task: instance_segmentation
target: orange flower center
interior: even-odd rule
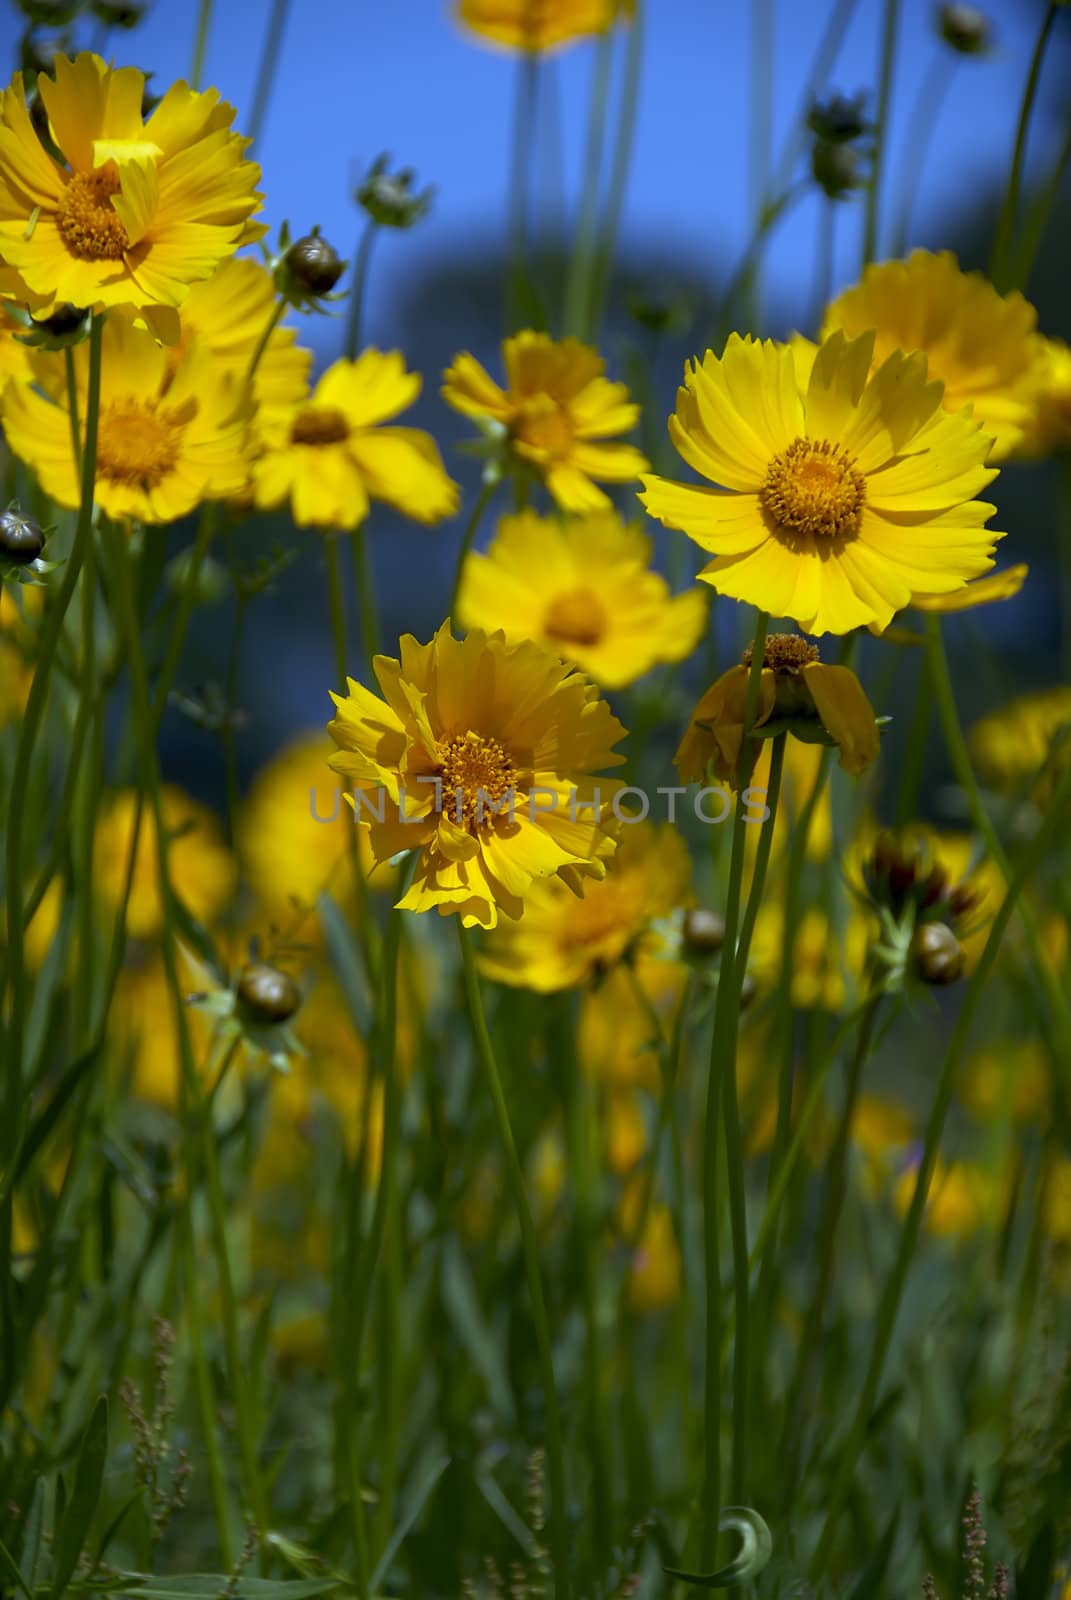
[[[135,399],[120,399],[109,404],[101,413],[97,452],[97,475],[111,483],[155,487],[174,468],[179,452],[180,430],[173,417]]]
[[[530,450],[557,459],[567,456],[574,443],[574,428],[567,410],[549,395],[542,393],[524,400],[514,424],[513,431],[517,439]]]
[[[598,644],[605,634],[607,619],[606,611],[597,595],[587,587],[579,587],[557,594],[548,606],[543,625],[546,637],[568,644],[586,646]]]
[[[820,658],[818,648],[797,634],[775,633],[767,637],[764,648],[763,667],[778,673],[798,673],[803,666],[817,662]],[[742,664],[750,668],[753,652],[750,644],[743,653]]]
[[[311,405],[302,408],[291,425],[290,436],[291,443],[318,446],[323,446],[341,443],[348,439],[351,427],[344,413],[337,408]]]
[[[502,802],[517,785],[518,775],[511,758],[497,739],[470,731],[450,737],[440,745],[441,761],[440,772],[442,813],[471,831],[480,823],[490,823],[493,819],[492,803]]]
[[[121,191],[118,167],[114,161],[110,161],[90,174],[74,173],[69,177],[56,212],[57,228],[69,254],[77,259],[89,261],[120,260],[131,244],[125,226],[112,205],[112,197]]]
[[[865,482],[852,457],[838,445],[827,441],[799,438],[772,459],[759,494],[760,503],[778,533],[800,540],[853,537],[858,531],[865,498]]]

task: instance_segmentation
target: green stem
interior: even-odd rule
[[[173,622],[164,659],[157,682],[153,705],[153,720],[157,730],[166,709],[168,698],[179,662],[189,623],[196,601],[199,576],[216,530],[219,507],[213,502],[207,502],[202,508],[197,535]]]
[[[1058,785],[1050,809],[1022,856],[989,932],[979,963],[972,976],[944,1060],[924,1138],[924,1144],[911,1203],[903,1225],[896,1260],[879,1304],[868,1364],[848,1435],[837,1453],[835,1475],[825,1495],[826,1518],[812,1559],[809,1578],[815,1583],[829,1570],[829,1559],[839,1517],[865,1445],[906,1280],[920,1232],[927,1195],[937,1158],[946,1116],[961,1067],[974,1018],[986,989],[1006,930],[1025,885],[1065,823],[1066,807],[1071,800],[1071,766],[1067,767]]]
[[[864,267],[876,260],[879,244],[879,211],[883,173],[888,150],[893,81],[901,5],[901,0],[885,0],[876,120],[877,124],[874,142],[871,171],[866,194],[863,252]]]
[[[1069,165],[1071,161],[1071,123],[1067,134],[1045,182],[1029,204],[1022,231],[1022,240],[1014,262],[1007,287],[1025,290]]]
[[[765,198],[767,205],[771,194],[780,193],[788,185],[806,133],[806,120],[813,103],[825,86],[836,61],[844,37],[851,23],[858,0],[835,0],[824,32],[820,40],[803,89],[798,110],[792,124],[792,131],[783,149],[781,159],[776,169],[770,192]]]
[[[368,217],[361,233],[355,257],[348,310],[344,352],[346,359],[355,360],[359,351],[362,331],[362,316],[372,249],[377,231],[377,224],[374,218]]]
[[[589,329],[593,331],[598,328],[611,274],[614,254],[632,162],[642,72],[644,29],[644,0],[634,0],[625,58],[623,82],[616,138],[593,278],[589,310]]]
[[[753,223],[756,234],[763,215],[763,198],[767,193],[771,161],[773,97],[774,9],[773,0],[751,0],[750,72],[751,80],[750,109],[750,190],[755,208]],[[753,327],[760,325],[762,318],[761,253],[748,280],[750,303],[746,317]]]
[[[279,60],[289,7],[289,0],[273,0],[272,10],[270,15],[259,67],[247,131],[249,139],[255,144],[261,133],[270,100],[272,87]]]
[[[928,68],[922,76],[908,122],[909,140],[898,174],[901,199],[897,223],[893,233],[892,255],[899,256],[906,254],[913,209],[926,159],[947,92],[952,80],[955,55],[943,44],[931,58]]]
[[[704,1429],[706,1455],[702,1499],[701,1561],[704,1568],[715,1559],[720,1514],[721,1294],[718,1248],[717,1159],[719,1116],[724,1102],[730,1186],[731,1228],[734,1266],[736,1330],[734,1387],[732,1475],[734,1499],[743,1504],[743,1481],[746,1473],[749,1291],[747,1271],[746,1223],[743,1217],[743,1180],[735,1072],[736,1045],[742,973],[736,958],[744,855],[745,808],[739,801],[755,759],[750,735],[755,723],[769,617],[765,612],[758,612],[746,693],[742,741],[736,778],[737,802],[734,815],[724,939],[711,1042],[705,1121],[703,1195],[706,1296],[706,1343]]]
[[[600,179],[606,138],[614,41],[614,29],[606,28],[598,42],[593,74],[586,138],[582,195],[577,226],[570,257],[565,297],[563,324],[565,334],[581,339],[590,338],[593,280],[596,263]]]
[[[8,1086],[5,1120],[8,1138],[16,1145],[28,1114],[28,1102],[22,1091],[22,1055],[26,1005],[23,893],[23,837],[27,796],[35,747],[47,700],[50,674],[69,607],[93,538],[93,506],[100,398],[103,316],[94,313],[91,320],[86,428],[82,457],[80,504],[73,546],[62,584],[46,616],[41,632],[37,662],[21,724],[7,806],[6,877],[8,949],[7,970],[11,996],[6,1043]]]
[[[762,825],[749,894],[738,946],[737,961],[745,975],[755,925],[765,885],[772,845],[781,790],[787,733],[780,733],[773,739],[766,803],[769,814]]]
[[[896,818],[898,826],[906,826],[917,814],[925,767],[929,732],[933,708],[927,660],[924,656],[920,664],[914,705],[908,730],[906,746],[903,756],[897,801]]]
[[[486,1019],[471,940],[459,920],[458,933],[467,1003],[476,1051],[487,1080],[505,1158],[507,1175],[519,1225],[542,1381],[546,1423],[548,1472],[550,1492],[550,1529],[556,1600],[570,1600],[572,1591],[562,1432],[554,1372],[551,1337],[543,1289],[536,1235],[528,1199],[524,1174],[514,1139],[506,1097]]]
[[[484,482],[465,529],[459,552],[447,615],[452,619],[455,627],[461,627],[458,617],[458,604],[463,582],[465,564],[484,514],[497,486],[497,479],[489,479]]]
[[[814,291],[815,313],[813,325],[817,330],[821,325],[825,309],[832,296],[836,235],[837,202],[823,194],[819,199],[818,234]]]
[[[522,324],[529,283],[529,196],[532,138],[535,120],[539,64],[535,53],[523,52],[517,61],[510,167],[508,214],[508,259],[507,332],[515,332]]]
[[[202,85],[208,38],[213,10],[213,0],[201,0],[198,14],[193,55],[191,64],[189,82],[192,89],[199,90]]]
[[[369,674],[371,674],[373,660],[380,648],[380,637],[375,582],[369,533],[366,525],[354,530],[351,537],[356,583],[359,622],[363,649]]]
[[[217,1432],[218,1404],[211,1370],[204,1351],[199,1283],[199,1268],[193,1231],[190,1199],[188,1195],[179,1205],[179,1224],[182,1247],[186,1318],[188,1325],[198,1413],[206,1459],[208,1484],[219,1537],[221,1563],[228,1573],[233,1567],[234,1555],[230,1529],[226,1483]]]
[[[1020,108],[1007,184],[996,227],[990,265],[990,276],[997,288],[1003,291],[1010,287],[1009,272],[1012,246],[1019,206],[1019,200],[1031,118],[1036,100],[1045,54],[1060,5],[1058,0],[1049,0],[1036,42]]]
[[[281,321],[286,311],[288,302],[281,296],[273,306],[272,312],[253,352],[246,375],[246,384],[252,386],[257,370],[274,331]]]
[[[345,693],[347,681],[347,653],[346,622],[340,556],[336,537],[328,535],[324,542],[325,556],[328,578],[329,603],[336,664],[336,682],[339,693]]]

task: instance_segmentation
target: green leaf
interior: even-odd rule
[[[450,1463],[450,1456],[442,1456],[433,1461],[414,1491],[370,1579],[370,1587],[373,1592],[377,1590],[397,1552],[420,1515],[435,1486]]]
[[[740,1535],[742,1542],[740,1551],[734,1560],[724,1567],[709,1575],[694,1574],[671,1568],[663,1568],[667,1575],[696,1587],[711,1589],[731,1587],[752,1582],[770,1561],[773,1549],[773,1538],[763,1518],[753,1509],[742,1507],[726,1507],[719,1517],[719,1531],[734,1531]]]
[[[323,894],[318,898],[317,907],[323,928],[327,950],[355,1026],[362,1038],[367,1039],[372,1027],[372,1006],[368,986],[352,931],[342,911],[329,895]]]
[[[442,1290],[443,1302],[454,1328],[474,1367],[484,1380],[491,1404],[503,1421],[513,1422],[516,1414],[509,1380],[498,1344],[492,1336],[478,1300],[470,1269],[461,1245],[455,1238],[447,1236],[442,1243]]]
[[[16,1562],[1,1540],[0,1542],[0,1568],[6,1570],[9,1575],[28,1600],[33,1600],[33,1592],[26,1582]]]
[[[54,1550],[54,1563],[50,1592],[51,1600],[57,1600],[65,1591],[84,1545],[97,1508],[106,1460],[108,1423],[106,1397],[101,1395],[97,1402],[82,1439],[70,1500],[60,1519]]]
[[[42,1551],[46,1493],[46,1486],[44,1478],[38,1478],[35,1483],[23,1525],[23,1534],[20,1552],[20,1568],[31,1588],[35,1587],[39,1578],[39,1564]]]
[[[857,1583],[848,1596],[848,1600],[871,1600],[880,1590],[891,1555],[899,1524],[901,1507],[897,1505],[885,1528],[883,1535],[874,1549]]]
[[[299,1580],[273,1580],[242,1576],[235,1582],[226,1575],[214,1574],[195,1574],[157,1578],[140,1574],[123,1574],[122,1593],[137,1600],[214,1600],[228,1591],[233,1600],[307,1600],[339,1587],[339,1580],[332,1576]]]

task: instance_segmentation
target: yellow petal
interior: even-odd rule
[[[840,749],[839,765],[853,775],[859,775],[876,760],[880,747],[880,736],[873,709],[857,677],[847,668],[814,662],[802,667],[802,673],[824,726]]]
[[[1028,564],[1017,564],[993,574],[968,582],[964,587],[949,594],[912,594],[911,605],[919,610],[944,613],[968,610],[977,606],[1015,597],[1022,588],[1029,571]]]

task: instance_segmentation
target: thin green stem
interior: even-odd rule
[[[258,368],[274,331],[281,321],[286,311],[288,302],[281,296],[273,306],[272,312],[255,348],[246,373],[246,384],[252,385]]]
[[[811,1561],[810,1578],[815,1583],[826,1572],[839,1518],[865,1445],[904,1288],[920,1232],[926,1200],[954,1087],[961,1069],[974,1018],[986,989],[1006,930],[1027,882],[1051,845],[1054,835],[1065,825],[1066,807],[1071,801],[1071,765],[1064,772],[1053,797],[1053,803],[1029,846],[1024,850],[990,930],[979,962],[972,976],[942,1066],[928,1123],[911,1203],[903,1225],[894,1267],[887,1281],[878,1308],[869,1358],[851,1426],[837,1453],[833,1480],[825,1495],[826,1517]]]
[[[812,325],[817,329],[821,325],[825,309],[832,296],[836,234],[837,202],[823,194],[818,201],[819,208],[814,293],[815,312]]]
[[[772,145],[774,34],[774,0],[753,0],[750,9],[751,25],[750,48],[750,149],[749,153],[750,191],[754,206],[753,226],[757,234],[764,210],[763,199],[768,190]],[[761,324],[761,253],[748,280],[749,299],[748,319],[753,326]]]
[[[611,165],[589,305],[589,328],[593,335],[598,329],[612,269],[614,254],[631,168],[642,73],[644,34],[644,0],[634,0],[625,57],[624,72],[615,145]]]
[[[1014,260],[1007,288],[1025,290],[1028,285],[1035,261],[1071,160],[1071,122],[1064,141],[1046,180],[1028,206],[1022,231],[1022,239]]]
[[[208,40],[213,10],[213,0],[201,0],[198,15],[193,53],[189,80],[191,89],[199,90],[202,86]]]
[[[335,654],[336,682],[339,693],[345,693],[347,680],[347,632],[340,556],[337,539],[330,535],[323,541],[328,578],[329,605]]]
[[[581,339],[589,338],[591,329],[592,291],[596,262],[600,184],[607,129],[615,30],[607,27],[598,42],[594,65],[586,136],[583,179],[579,214],[571,251],[566,286],[563,322],[564,334]]]
[[[909,142],[899,167],[900,204],[898,218],[893,234],[892,253],[896,257],[906,254],[910,233],[912,214],[927,156],[952,78],[956,57],[947,46],[941,45],[933,55],[927,68],[921,77],[908,122]]]
[[[1061,0],[1049,0],[1036,41],[1018,117],[1008,178],[996,226],[990,264],[990,276],[997,288],[1003,291],[1010,287],[1010,260],[1019,207],[1019,203],[1030,125],[1039,87],[1044,59]]]
[[[363,311],[372,249],[378,229],[375,219],[369,215],[362,229],[354,260],[353,274],[348,308],[344,352],[345,357],[351,361],[356,359],[361,343]]]
[[[871,264],[878,254],[880,210],[883,174],[888,153],[893,84],[901,6],[901,0],[884,0],[884,14],[876,118],[877,125],[874,142],[871,171],[866,194],[863,249],[863,266]]]
[[[273,0],[258,71],[252,106],[247,127],[248,138],[255,144],[261,133],[269,105],[273,83],[279,60],[289,7],[289,0]]]
[[[914,704],[908,729],[906,748],[903,754],[899,788],[897,798],[896,819],[898,826],[904,826],[916,816],[922,787],[933,706],[927,660],[924,656],[920,664]]]
[[[536,113],[539,64],[538,55],[523,51],[517,62],[510,164],[508,211],[508,259],[507,332],[514,332],[525,319],[524,305],[529,292],[529,253],[530,245],[529,200],[533,135]]]
[[[6,876],[8,951],[7,973],[11,996],[6,1043],[8,1086],[5,1123],[8,1138],[16,1145],[28,1114],[28,1098],[22,1094],[22,1056],[26,1006],[23,892],[23,843],[26,803],[35,748],[47,701],[50,675],[70,604],[93,539],[93,507],[100,398],[103,317],[94,313],[91,320],[86,427],[82,456],[80,504],[74,540],[63,582],[45,618],[40,637],[37,663],[22,719],[7,805]]]
[[[158,677],[153,704],[153,720],[157,730],[164,714],[197,596],[199,577],[216,530],[219,506],[214,502],[207,502],[202,508],[197,535],[174,617],[163,664]]]
[[[476,1052],[488,1084],[505,1159],[507,1177],[519,1225],[542,1382],[546,1424],[548,1473],[550,1492],[550,1538],[556,1600],[570,1600],[572,1589],[562,1433],[553,1362],[552,1345],[543,1287],[535,1229],[528,1199],[525,1178],[513,1135],[508,1105],[487,1023],[471,940],[458,920],[458,933],[467,1003]]]
[[[770,192],[765,198],[768,204],[770,195],[783,191],[789,183],[806,134],[806,119],[813,103],[826,84],[859,0],[835,0],[824,32],[820,40],[803,88],[799,106],[775,172]]]
[[[225,1476],[217,1432],[218,1405],[211,1369],[205,1355],[200,1300],[200,1271],[193,1231],[190,1199],[189,1195],[180,1203],[178,1224],[181,1236],[186,1319],[188,1327],[198,1413],[205,1454],[209,1492],[218,1531],[221,1561],[225,1571],[232,1570],[234,1559]]]
[[[459,552],[447,615],[453,620],[455,626],[460,626],[458,619],[458,603],[463,582],[465,565],[484,514],[497,488],[497,479],[485,480],[465,528]]]
[[[353,554],[359,620],[362,645],[368,672],[372,673],[372,662],[380,647],[380,634],[376,596],[376,590],[369,531],[365,525],[354,530],[351,537],[351,546]]]
[[[755,859],[748,899],[737,950],[737,962],[745,974],[755,925],[765,885],[775,828],[782,781],[787,733],[782,733],[773,738],[769,776],[765,803],[769,814],[763,823]]]

